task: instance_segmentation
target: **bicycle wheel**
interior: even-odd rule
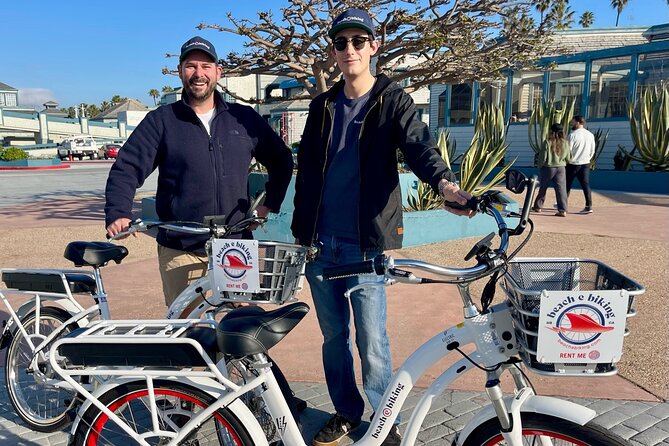
[[[43,382],[44,378],[57,378],[50,369],[48,359],[38,360],[37,369],[33,371],[30,366],[34,353],[21,331],[17,329],[7,349],[5,361],[5,381],[10,401],[17,414],[31,429],[42,432],[52,432],[60,429],[70,421],[67,413],[75,403],[75,392],[68,389],[54,387]],[[40,316],[37,327],[35,323],[36,315],[34,311],[23,317],[21,321],[33,345],[37,346],[50,334],[71,317],[70,313],[60,308],[54,307],[43,307],[40,311]],[[63,334],[67,334],[74,329],[77,325],[66,328]]]
[[[136,381],[113,388],[100,398],[101,402],[151,445],[167,444],[191,418],[214,402],[213,397],[195,388],[175,381],[157,380],[154,384],[157,418],[157,426],[153,425],[148,391],[145,381]],[[214,413],[209,419],[203,421],[196,430],[192,432],[182,444],[187,445],[221,445],[230,446],[253,445],[252,440],[244,427],[232,412],[224,407]],[[79,446],[126,446],[135,444],[130,436],[105,414],[99,411],[94,405],[85,412],[73,436],[73,444]]]
[[[630,446],[627,442],[611,434],[601,427],[590,423],[584,426],[556,417],[534,413],[521,413],[523,428],[523,445],[535,445],[544,444],[543,440],[550,440],[552,446]],[[507,445],[500,432],[501,428],[498,418],[494,418],[484,423],[475,429],[467,439],[463,446],[484,446]]]

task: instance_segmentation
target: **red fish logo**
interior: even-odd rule
[[[235,255],[227,254],[225,256],[224,268],[236,269],[240,269],[245,270],[252,269],[252,266],[245,263],[245,260],[241,259]]]
[[[240,280],[246,275],[247,271],[252,270],[254,267],[252,263],[242,250],[234,248],[231,248],[224,252],[222,256],[222,260],[219,265],[228,277],[235,280]]]
[[[589,344],[597,339],[604,333],[611,331],[615,327],[605,325],[605,317],[599,309],[593,306],[586,304],[578,304],[567,309],[556,318],[555,324],[547,327],[550,330],[557,333],[560,338],[567,343],[573,345],[584,345]]]
[[[597,333],[602,333],[610,331],[614,329],[614,327],[608,326],[604,326],[596,321],[591,317],[585,314],[568,313],[565,315],[569,321],[570,325],[569,327],[562,326],[560,327],[549,327],[552,331],[559,332]]]

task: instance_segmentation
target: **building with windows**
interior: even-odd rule
[[[481,103],[501,105],[510,124],[507,140],[510,144],[508,151],[510,160],[515,157],[517,166],[532,166],[534,154],[529,146],[527,122],[535,106],[543,100],[554,100],[557,105],[575,103],[574,113],[585,116],[591,131],[599,129],[610,132],[607,147],[597,163],[602,168],[612,168],[614,155],[619,143],[631,151],[632,144],[627,115],[627,104],[639,98],[643,91],[669,82],[669,23],[650,27],[564,30],[555,33],[553,47],[556,55],[542,58],[534,70],[509,71],[493,82],[476,82],[454,85],[433,85],[430,89],[430,129],[436,133],[443,128],[447,128],[460,147],[467,147],[473,134],[473,125]]]
[[[15,88],[1,82],[0,83],[0,107],[18,107],[18,89]]]

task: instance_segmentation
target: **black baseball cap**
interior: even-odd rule
[[[329,38],[334,38],[338,32],[344,29],[353,28],[362,29],[374,37],[374,26],[368,13],[363,10],[355,8],[349,8],[336,17],[332,24],[328,34]]]
[[[203,52],[210,56],[215,63],[218,63],[218,58],[214,46],[207,40],[199,36],[195,36],[186,42],[182,45],[179,60],[180,64],[184,60],[188,53],[195,50],[198,50]]]

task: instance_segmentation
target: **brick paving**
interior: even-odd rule
[[[594,421],[619,436],[629,440],[631,446],[652,446],[669,445],[669,403],[577,398],[568,399],[595,410],[598,414]],[[421,429],[416,444],[434,446],[450,444],[456,434],[488,401],[483,393],[467,391],[448,390],[434,401]],[[50,434],[35,432],[23,426],[20,422],[7,398],[5,385],[0,387],[0,446],[67,446],[68,432],[58,432]],[[324,384],[314,383],[293,382],[292,386],[297,396],[308,401],[308,407],[302,415],[302,420],[305,440],[309,445],[311,439],[322,425],[327,421],[333,409]],[[414,389],[401,412],[403,422],[400,426],[401,432],[409,419],[415,403],[419,400],[421,389]],[[361,427],[348,438],[341,442],[342,446],[349,445],[355,440],[360,438],[366,429],[367,423],[363,423]],[[368,408],[363,418],[367,420],[371,415],[371,408]],[[4,384],[4,370],[0,368],[0,377]]]

